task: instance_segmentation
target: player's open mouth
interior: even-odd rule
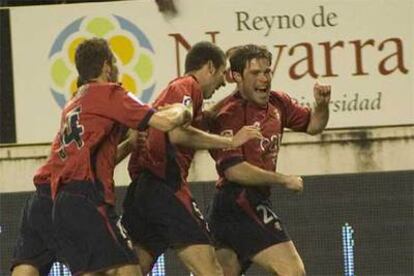
[[[223,83],[219,85],[213,90],[215,91],[221,88],[222,87],[224,87],[226,85]]]
[[[268,93],[269,90],[268,87],[263,87],[265,88],[256,88],[255,91],[259,93]]]

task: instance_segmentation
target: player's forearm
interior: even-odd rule
[[[285,186],[286,180],[286,176],[282,174],[274,172],[264,170],[256,166],[250,164],[246,162],[242,162],[229,168],[225,172],[225,176],[227,180],[243,185],[248,186],[278,185]]]
[[[225,137],[205,132],[190,126],[186,128],[177,128],[169,132],[169,138],[172,143],[192,148],[197,149],[202,149],[225,148],[232,148],[232,138],[228,137]]]
[[[115,164],[119,163],[129,155],[132,151],[134,147],[135,140],[137,139],[137,131],[130,129],[127,132],[125,139],[118,144],[117,149],[116,155]]]
[[[329,106],[328,104],[324,105],[317,105],[312,109],[311,116],[309,124],[307,128],[307,133],[313,135],[321,133],[325,128],[328,122],[329,118]]]
[[[176,104],[171,106],[164,109],[158,111],[152,115],[148,123],[150,126],[165,132],[173,129],[186,123],[191,120],[192,115],[190,110],[183,105]]]
[[[115,165],[119,163],[128,156],[131,152],[133,147],[129,138],[127,139],[126,139],[118,145],[117,150]]]

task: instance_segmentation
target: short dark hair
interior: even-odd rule
[[[235,46],[228,48],[225,52],[225,54],[228,59],[232,58],[231,57],[235,52],[235,51],[241,47],[243,46],[237,45],[239,46]]]
[[[264,58],[268,60],[270,65],[272,61],[272,55],[264,46],[260,46],[252,44],[247,45],[240,46],[231,53],[230,60],[231,71],[237,72],[242,74],[248,62],[255,58],[258,59]]]
[[[87,83],[88,82],[85,82],[82,78],[78,76],[76,85],[77,87],[78,88]]]
[[[226,64],[226,58],[224,52],[217,46],[209,42],[203,41],[195,44],[191,48],[187,54],[185,62],[185,73],[186,73],[200,69],[203,66],[209,61],[212,61],[216,69]]]
[[[99,38],[93,38],[83,41],[77,48],[75,54],[75,62],[77,70],[79,74],[79,78],[83,84],[88,82],[91,79],[97,78],[101,74],[103,66],[106,61],[112,63],[114,59],[114,57],[108,43],[105,39]]]

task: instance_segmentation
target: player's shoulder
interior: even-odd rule
[[[121,84],[117,83],[92,83],[87,85],[87,91],[83,100],[80,101],[86,102],[90,102],[95,104],[99,102],[99,103],[110,104],[117,99],[122,98],[129,93],[123,88]]]
[[[290,99],[290,96],[286,92],[278,90],[272,90],[270,93],[270,99],[276,99],[281,100]]]
[[[289,94],[283,91],[271,91],[270,93],[269,102],[272,104],[287,104],[292,102],[292,98],[289,95]]]
[[[101,92],[104,91],[112,92],[113,91],[124,90],[124,89],[120,83],[108,82],[104,83],[93,83],[87,84],[88,88],[91,90],[96,90]]]
[[[226,98],[222,104],[222,105],[217,114],[217,119],[234,118],[238,118],[238,115],[240,115],[240,111],[242,108],[243,104],[243,100],[240,95],[239,92],[236,92]]]
[[[190,75],[185,75],[187,76],[183,76],[176,78],[169,83],[168,87],[171,89],[196,89],[200,88],[200,86],[197,80],[194,76]]]

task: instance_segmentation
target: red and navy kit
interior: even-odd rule
[[[263,138],[259,140],[250,140],[238,149],[220,150],[210,151],[215,160],[220,179],[217,184],[218,189],[213,198],[209,212],[208,220],[215,245],[220,248],[229,248],[236,252],[243,272],[248,268],[251,262],[251,258],[264,249],[276,244],[289,241],[290,238],[281,220],[272,209],[270,199],[270,186],[247,187],[236,183],[227,181],[224,176],[224,172],[229,168],[244,161],[268,171],[276,171],[277,159],[284,128],[289,128],[296,131],[306,131],[310,118],[310,110],[299,105],[286,94],[281,92],[271,92],[269,103],[264,107],[260,107],[243,99],[238,92],[228,98],[219,112],[216,119],[212,122],[211,131],[217,134],[231,136],[246,125],[255,125],[260,127]]]
[[[61,186],[74,181],[89,181],[94,182],[98,181],[103,184],[105,201],[113,206],[114,202],[113,171],[114,171],[117,145],[125,132],[126,128],[145,129],[150,118],[154,111],[150,106],[143,104],[117,84],[111,83],[101,84],[93,83],[81,87],[76,95],[65,107],[62,113],[60,130],[54,142],[60,146],[53,150],[51,156],[52,163],[51,167],[52,179],[51,177],[52,194],[54,198]]]
[[[195,150],[175,145],[170,142],[167,134],[150,127],[144,150],[138,148],[132,154],[128,167],[132,182],[129,186],[124,202],[124,212],[122,218],[122,222],[134,242],[147,250],[155,259],[168,248],[177,248],[184,245],[199,244],[210,244],[210,236],[208,227],[190,192],[186,178]],[[172,81],[160,95],[154,103],[154,107],[159,107],[167,104],[180,103],[192,108],[193,112],[192,126],[199,128],[202,116],[202,104],[203,98],[200,85],[193,76],[185,76]]]
[[[113,178],[117,147],[127,128],[145,130],[154,110],[147,105],[143,104],[117,84],[107,83],[102,84],[92,83],[81,87],[74,98],[66,105],[62,113],[60,131],[54,142],[59,147],[54,147],[51,156],[51,181],[52,195],[54,199],[53,212],[53,225],[55,233],[59,258],[67,264],[73,275],[104,270],[128,264],[134,264],[138,262],[136,255],[129,245],[128,238],[118,225],[119,217],[115,211],[115,202]]]
[[[138,150],[132,153],[129,163],[128,168],[131,178],[134,179],[138,176],[139,171],[143,169],[148,170],[156,176],[167,181],[170,186],[176,191],[180,191],[187,195],[191,195],[188,187],[187,179],[188,173],[195,151],[193,149],[171,144],[168,139],[168,134],[153,128],[149,128],[146,146],[146,153],[144,157]],[[184,76],[171,81],[167,87],[156,100],[153,105],[155,108],[174,103],[182,103],[187,106],[192,106],[193,114],[193,126],[198,127],[197,123],[202,116],[202,111],[203,97],[200,85],[193,76]]]
[[[276,171],[277,159],[283,134],[284,128],[288,128],[297,131],[306,131],[310,118],[310,109],[301,106],[283,92],[273,92],[272,90],[267,107],[261,107],[247,101],[242,98],[239,92],[228,98],[219,112],[210,129],[212,133],[227,136],[231,136],[238,132],[243,126],[250,125],[254,125],[259,127],[263,136],[262,140],[250,140],[239,148],[230,150],[226,149],[211,150],[212,155],[216,161],[218,172],[220,176],[218,186],[225,184],[224,171],[230,167],[244,161],[268,171]],[[265,188],[261,190],[267,194],[268,190]]]

